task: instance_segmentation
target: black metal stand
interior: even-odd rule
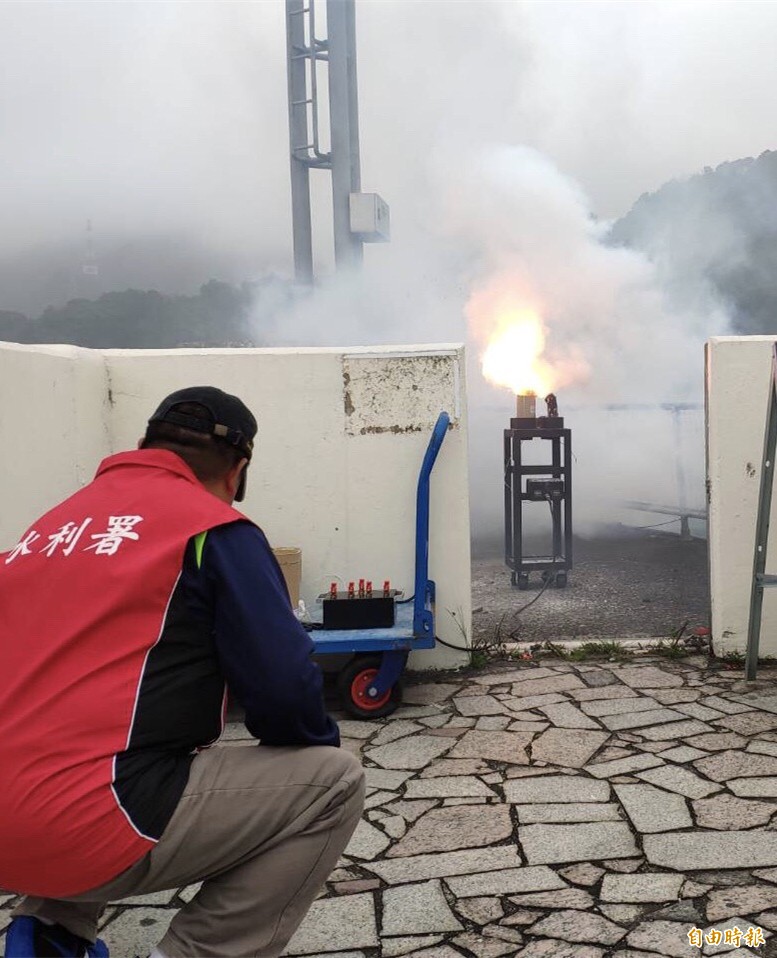
[[[567,585],[567,574],[572,565],[571,429],[565,428],[563,418],[554,416],[528,419],[511,419],[510,428],[504,431],[505,521],[505,563],[511,570],[511,584],[525,590],[528,586],[531,571],[541,572],[544,580],[551,579],[560,589]],[[523,506],[525,502],[549,502],[552,521],[552,555],[526,556],[523,551]],[[539,439],[550,443],[551,461],[548,465],[524,465],[522,442]]]

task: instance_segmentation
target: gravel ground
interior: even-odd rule
[[[548,588],[539,596],[543,583],[535,572],[525,592],[511,587],[510,574],[501,555],[477,555],[473,560],[473,624],[475,641],[494,642],[501,622],[501,637],[521,641],[560,641],[584,638],[602,639],[668,636],[688,619],[691,627],[710,624],[706,541],[699,539],[684,541],[677,537],[654,533],[575,541],[574,564],[566,589]],[[521,608],[534,599],[534,604],[520,613]]]

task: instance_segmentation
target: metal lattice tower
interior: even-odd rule
[[[388,238],[388,208],[376,194],[361,194],[354,0],[326,0],[327,39],[318,39],[316,35],[316,0],[286,0],[288,98],[295,275],[299,282],[312,283],[314,277],[310,193],[310,169],[322,169],[330,172],[332,181],[335,261],[338,269],[354,269],[362,264],[364,242]],[[319,62],[327,65],[329,120],[329,151],[322,148],[319,102]]]

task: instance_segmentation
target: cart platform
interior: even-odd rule
[[[409,651],[434,648],[435,642],[434,635],[425,634],[417,635],[413,631],[414,608],[412,601],[405,601],[396,605],[396,621],[394,627],[386,628],[347,630],[333,630],[313,629],[310,634],[314,644],[316,653],[327,654],[392,651]]]

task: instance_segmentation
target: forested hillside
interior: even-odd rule
[[[664,286],[680,303],[691,303],[701,297],[705,287],[712,290],[720,299],[732,318],[734,333],[777,333],[777,151],[767,151],[756,159],[743,159],[726,163],[685,180],[670,181],[655,192],[641,196],[630,212],[615,224],[610,235],[610,242],[640,249],[655,263]]]
[[[213,280],[203,285],[195,296],[165,295],[153,290],[130,290],[106,293],[95,299],[73,299],[60,308],[49,307],[37,318],[31,319],[19,313],[0,310],[0,340],[28,343],[66,343],[95,348],[167,348],[181,346],[211,346],[264,345],[265,341],[254,313],[256,304],[260,299],[264,305],[265,321],[272,320],[273,310],[268,304],[281,311],[291,300],[293,289],[290,283],[270,275],[263,281],[234,286]]]

